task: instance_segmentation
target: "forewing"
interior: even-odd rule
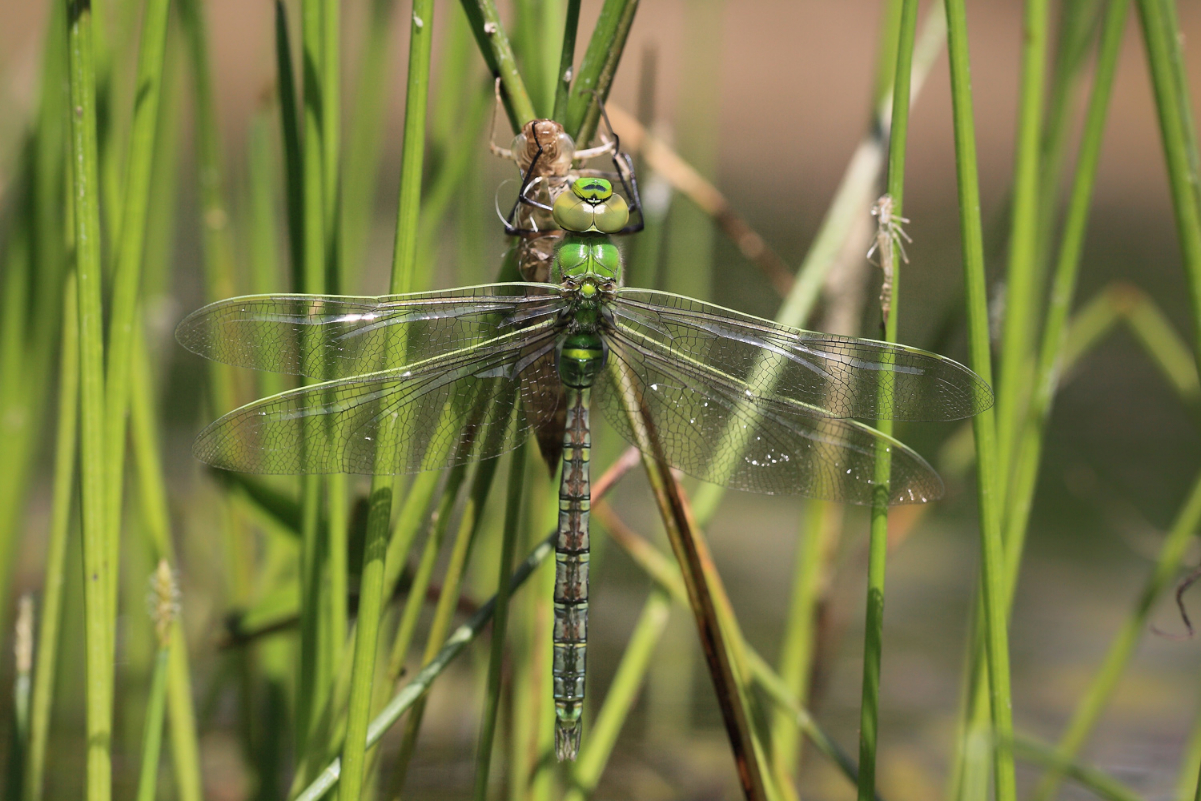
[[[210,304],[189,315],[177,328],[176,337],[186,349],[219,362],[266,371],[326,379],[347,378],[422,361],[476,345],[515,330],[537,325],[555,316],[564,304],[557,286],[521,283],[502,283],[441,291],[371,298],[315,295],[273,295],[238,297]]]
[[[642,289],[621,289],[610,306],[613,323],[634,341],[651,340],[679,360],[707,364],[749,387],[754,394],[799,402],[828,417],[940,421],[970,417],[992,406],[992,391],[978,375],[955,361],[919,349],[882,342],[803,331],[682,296]],[[882,395],[882,383],[892,384]]]
[[[555,341],[553,327],[545,326],[476,347],[465,353],[455,353],[405,367],[352,378],[329,381],[278,394],[237,409],[214,422],[201,433],[194,446],[195,457],[218,468],[255,473],[284,474],[326,473],[397,474],[433,470],[494,457],[511,450],[556,411],[532,402],[545,382],[557,380],[555,375],[545,375]]]
[[[755,395],[727,374],[704,365],[677,361],[666,354],[636,347],[618,333],[609,339],[609,367],[598,382],[596,395],[608,419],[629,442],[666,460],[669,464],[694,477],[738,489],[769,494],[798,494],[813,498],[867,505],[873,501],[877,444],[887,447],[892,458],[889,504],[920,503],[942,496],[942,481],[922,457],[899,442],[857,421],[824,417],[790,400]],[[634,426],[646,426],[645,433]]]

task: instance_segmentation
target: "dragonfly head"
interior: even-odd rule
[[[553,216],[558,225],[565,230],[578,233],[592,233],[613,234],[624,228],[629,219],[629,206],[623,198],[613,192],[612,184],[603,178],[591,177],[581,177],[572,182],[571,191],[560,194],[553,205]]]

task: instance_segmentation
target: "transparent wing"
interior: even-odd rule
[[[834,501],[864,504],[872,503],[877,444],[885,444],[892,457],[889,504],[918,503],[941,497],[944,488],[937,474],[919,455],[901,443],[857,421],[825,417],[794,401],[755,394],[729,374],[699,363],[675,360],[666,348],[642,347],[617,332],[609,338],[609,366],[597,384],[596,396],[608,419],[628,441],[645,450],[655,450],[646,443],[658,442],[661,457],[681,471],[709,482],[765,494],[794,494]],[[631,413],[648,424],[647,438],[631,424]]]
[[[556,332],[549,323],[536,329],[520,331],[474,348],[403,367],[352,378],[329,381],[278,394],[234,410],[207,427],[197,438],[193,451],[197,458],[216,467],[244,472],[282,474],[329,473],[391,474],[422,472],[494,457],[511,450],[556,411],[546,404],[544,385],[556,381],[553,358]]]
[[[223,363],[260,370],[329,379],[345,378],[421,361],[487,341],[499,335],[547,321],[565,305],[557,286],[521,283],[501,283],[445,291],[377,297],[354,297],[311,295],[271,295],[238,297],[207,305],[185,318],[176,329],[177,340],[190,351]]]
[[[682,296],[642,289],[621,289],[609,307],[613,323],[633,341],[651,341],[677,359],[708,365],[726,374],[760,396],[773,396],[811,406],[814,412],[828,417],[940,421],[969,417],[988,409],[994,401],[990,387],[978,376],[960,363],[922,350],[894,344],[799,330]],[[886,405],[880,402],[880,381],[886,373],[892,375],[892,389]]]

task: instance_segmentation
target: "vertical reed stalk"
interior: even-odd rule
[[[1023,48],[1011,230],[996,408],[998,497],[1007,500],[1013,454],[1023,418],[1026,379],[1031,359],[1031,343],[1036,333],[1041,294],[1036,283],[1038,246],[1037,239],[1041,193],[1040,167],[1048,14],[1048,0],[1026,0],[1022,42]]]
[[[562,124],[566,124],[570,92],[573,75],[574,59],[581,0],[568,0],[559,66],[554,82],[555,90],[552,118]]]
[[[72,504],[75,493],[76,446],[78,429],[80,368],[79,364],[78,301],[75,274],[70,272],[64,284],[63,330],[60,345],[59,398],[54,467],[53,503],[42,594],[42,614],[39,627],[31,709],[30,738],[25,776],[24,801],[41,801],[43,796],[47,747],[58,662],[58,650],[62,616],[66,546],[71,523]]]
[[[525,460],[528,445],[524,444],[515,451],[510,463],[501,551],[498,563],[499,577],[495,596],[496,602],[492,631],[492,642],[489,658],[485,707],[477,749],[474,798],[478,801],[486,801],[494,738],[501,699],[501,684],[508,614],[509,594],[508,580],[519,534],[521,515],[521,501],[524,495]]]
[[[1184,83],[1184,71],[1180,64],[1182,57],[1178,44],[1180,35],[1170,0],[1138,0],[1138,8],[1159,119],[1160,131],[1167,166],[1177,232],[1196,331],[1201,333],[1201,200],[1198,196],[1198,157],[1195,140],[1191,133],[1191,119],[1185,117],[1189,108],[1187,87]],[[1201,373],[1201,345],[1194,352]]]
[[[105,406],[107,415],[105,438],[107,444],[106,479],[108,531],[117,532],[121,529],[130,365],[135,317],[138,313],[143,259],[164,66],[164,56],[168,25],[169,0],[151,0],[146,3],[139,50],[132,126],[126,163],[126,173],[113,278],[111,318],[109,324]],[[119,553],[114,549],[109,557],[114,565],[119,563]],[[115,581],[111,592],[115,615]],[[119,543],[119,537],[113,536],[112,545]]]
[[[566,130],[582,146],[593,138],[598,124],[600,105],[605,102],[639,4],[638,0],[605,0],[588,46],[572,86],[568,104]]]
[[[875,770],[879,717],[879,692],[883,634],[884,588],[888,540],[888,511],[890,499],[891,463],[890,446],[882,442],[876,445],[873,497],[871,517],[861,703],[858,790],[859,801],[871,801],[875,794]],[[888,160],[887,198],[891,198],[891,209],[886,199],[876,205],[879,230],[876,244],[886,283],[891,272],[891,286],[884,317],[884,340],[896,343],[900,276],[899,250],[896,239],[900,234],[891,227],[900,224],[890,218],[902,218],[905,158],[910,100],[910,88],[918,6],[917,0],[903,0],[898,25]],[[883,434],[891,436],[893,429],[891,418],[893,387],[892,373],[881,373],[878,396],[881,413],[876,425]]]
[[[1011,744],[1013,735],[1007,621],[1004,599],[1004,564],[998,489],[995,415],[990,409],[972,419],[978,466],[977,477],[981,546],[981,574],[986,648],[994,738],[994,778],[997,801],[1014,801],[1016,792]],[[963,0],[946,0],[954,129],[969,338],[970,366],[987,384],[992,382],[983,246],[966,17]]]
[[[381,608],[394,483],[390,468],[377,473],[372,479],[360,592],[360,604],[348,709],[347,730],[342,753],[346,776],[342,798],[358,799],[364,775],[367,724],[369,720]],[[418,0],[414,3],[410,23],[410,53],[398,213],[390,291],[398,295],[411,291],[417,250],[431,49],[433,30],[433,0]],[[376,457],[387,459],[391,454],[391,434],[385,432]]]
[[[111,749],[114,660],[112,607],[109,588],[115,580],[110,560],[113,550],[106,524],[105,506],[107,501],[104,438],[104,355],[101,276],[102,278],[95,93],[95,67],[92,49],[92,12],[89,0],[70,0],[67,23],[70,100],[70,159],[72,170],[75,252],[79,294],[81,425],[80,448],[84,566],[87,697],[87,801],[107,801],[111,796]]]
[[[178,610],[178,592],[169,563],[165,558],[160,560],[152,579],[152,612],[158,644],[146,709],[141,766],[137,791],[137,801],[153,801],[157,797],[158,769],[166,702],[173,629]]]

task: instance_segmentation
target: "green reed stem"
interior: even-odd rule
[[[883,633],[884,591],[888,542],[888,512],[890,499],[891,465],[890,446],[880,442],[876,447],[871,516],[863,662],[858,785],[858,801],[871,801],[875,794],[875,773],[879,718],[879,696]],[[903,212],[904,175],[913,55],[915,44],[918,0],[902,0],[898,29],[889,145],[887,194],[892,200],[891,214],[900,218]],[[892,274],[889,310],[884,320],[884,340],[897,342],[898,301],[901,269],[896,236],[883,217],[889,210],[879,207],[877,247],[881,264]],[[876,424],[881,433],[891,436],[893,429],[891,414],[894,385],[892,374],[882,373],[877,397],[883,412]]]
[[[139,777],[136,797],[138,801],[153,801],[157,796],[158,764],[161,749],[163,720],[165,715],[166,693],[170,648],[169,641],[158,648],[155,659],[145,716],[145,725]]]
[[[817,304],[827,275],[838,259],[863,212],[871,204],[886,154],[884,137],[890,123],[891,99],[877,106],[875,119],[853,154],[820,228],[798,271],[797,279],[775,316],[775,321],[793,327],[804,327]],[[946,36],[946,18],[942,6],[934,6],[925,20],[914,51],[911,96],[916,96],[941,52]],[[726,488],[715,484],[706,484],[699,489],[694,500],[694,512],[702,525],[706,525],[716,512]]]
[[[1190,135],[1191,121],[1184,118],[1189,107],[1187,87],[1183,83],[1184,70],[1180,64],[1181,54],[1177,45],[1180,34],[1168,0],[1138,0],[1138,8],[1159,119],[1161,139],[1167,165],[1175,220],[1196,331],[1201,333],[1201,204],[1198,198],[1198,181],[1196,144]],[[1194,353],[1201,373],[1201,346]]]
[[[501,550],[498,567],[499,571],[487,679],[485,708],[477,747],[474,798],[478,801],[487,801],[489,775],[494,738],[501,699],[501,687],[508,613],[509,593],[508,578],[512,571],[512,562],[515,554],[521,516],[521,501],[524,494],[525,462],[528,442],[517,448],[510,462]]]
[[[595,134],[600,116],[600,107],[606,100],[639,4],[638,0],[605,0],[588,46],[571,89],[567,110],[566,130],[580,146],[584,146]]]
[[[37,657],[33,686],[28,757],[25,773],[25,801],[40,801],[43,797],[47,747],[58,662],[59,635],[61,630],[66,546],[71,524],[72,504],[75,492],[75,453],[78,429],[80,369],[79,365],[78,300],[75,276],[71,272],[64,285],[63,329],[60,347],[59,398],[54,467],[53,499],[41,604],[42,608],[36,650]]]
[[[994,778],[997,801],[1013,801],[1016,794],[1013,759],[1009,745],[1013,733],[1003,555],[998,488],[995,415],[991,409],[973,418],[973,426],[977,455],[977,485],[980,520],[982,589],[991,708],[994,733]],[[970,366],[985,382],[992,383],[983,247],[966,19],[963,0],[946,0],[955,143],[969,338]]]
[[[283,147],[284,175],[292,291],[302,291],[304,269],[304,191],[300,125],[286,10],[283,0],[275,0],[275,33],[277,80],[280,101],[281,131]]]
[[[568,0],[567,5],[559,68],[554,81],[555,88],[552,118],[566,126],[570,92],[573,75],[574,60],[581,0]]]
[[[491,74],[500,77],[503,87],[502,100],[514,132],[519,131],[524,123],[536,117],[532,101],[522,78],[510,43],[501,23],[499,13],[493,0],[462,0],[462,6],[470,22],[470,27]]]
[[[169,0],[150,0],[145,7],[138,61],[133,119],[126,164],[126,174],[113,278],[106,381],[107,500],[107,528],[117,532],[121,527],[130,365],[135,317],[138,311],[146,230],[164,66],[164,56],[168,25]],[[116,565],[119,555],[114,550],[109,559]],[[115,614],[115,581],[112,596]]]
[[[449,526],[452,511],[465,477],[465,466],[456,466],[451,471],[443,488],[437,508],[432,517],[433,526],[424,546],[418,565],[408,592],[404,611],[393,642],[385,675],[390,684],[398,681],[403,671],[405,662],[433,574],[436,563]]]
[[[495,597],[483,605],[463,624],[450,633],[439,650],[372,721],[367,734],[367,747],[375,745],[398,719],[424,696],[434,681],[489,622],[495,610]],[[297,797],[295,801],[317,801],[338,783],[341,772],[341,759],[332,761]],[[553,540],[556,535],[552,532],[529,554],[510,579],[510,594],[519,588],[553,549]]]
[[[686,507],[679,487],[664,461],[651,455],[656,451],[654,440],[644,430],[638,428],[643,462],[672,549],[680,568],[702,646],[730,742],[742,789],[748,801],[759,801],[767,796],[763,767],[757,754],[749,715],[744,705],[740,684],[731,656],[727,633],[722,630],[705,566],[712,561],[707,547]]]
[[[107,801],[111,796],[111,751],[113,687],[113,634],[115,626],[109,588],[115,581],[110,538],[116,534],[107,530],[106,505],[104,364],[100,224],[95,94],[95,71],[92,49],[92,13],[88,0],[71,0],[68,17],[68,54],[71,107],[70,122],[70,161],[72,167],[76,264],[79,298],[81,424],[80,449],[84,567],[87,698],[87,801]]]
[[[601,707],[595,718],[572,774],[572,789],[566,796],[567,801],[583,801],[595,791],[603,770],[609,759],[621,729],[629,714],[668,621],[672,598],[663,588],[656,587],[651,591],[635,625]]]
[[[1031,346],[1036,331],[1040,292],[1036,283],[1038,246],[1037,240],[1041,183],[1040,162],[1049,5],[1047,0],[1026,0],[1022,42],[1023,49],[1016,149],[1014,186],[1004,320],[1002,331],[1001,356],[996,399],[998,498],[1007,499],[1013,455],[1021,425]]]
[[[365,766],[366,734],[370,711],[381,610],[383,603],[384,578],[391,520],[392,496],[395,482],[389,469],[373,477],[372,481],[360,589],[360,604],[342,761],[347,770],[343,798],[357,799],[361,789]],[[416,265],[431,51],[433,31],[433,0],[419,0],[414,3],[410,24],[410,52],[397,226],[390,289],[394,295],[412,291]],[[386,459],[391,453],[391,434],[386,434],[379,450],[380,457]]]
[[[1128,7],[1128,0],[1111,0],[1108,6],[1078,158],[1050,299],[1032,397],[1023,430],[1008,502],[1006,542],[1007,605],[1011,607],[1037,477],[1044,431],[1062,371],[1061,363],[1069,315],[1074,297],[1107,113]]]
[[[358,291],[353,277],[360,269],[372,226],[375,197],[379,174],[381,145],[385,128],[383,121],[387,106],[388,73],[394,11],[399,4],[394,0],[372,0],[353,96],[341,197],[341,221],[340,258],[347,285],[341,291]]]
[[[449,631],[459,599],[461,584],[470,550],[480,529],[483,509],[499,461],[491,458],[480,463],[476,470],[451,551],[431,624],[422,661],[424,666],[436,657],[439,646]],[[425,703],[421,698],[414,706],[408,718],[395,769],[393,784],[395,795],[400,795],[421,726]]]
[[[160,439],[155,429],[154,391],[142,322],[138,319],[132,356],[130,399],[132,450],[136,472],[139,503],[144,524],[149,535],[152,556],[155,561],[163,559],[175,564],[164,472],[158,450]],[[172,620],[170,637],[175,646],[170,649],[167,684],[167,704],[173,768],[178,797],[183,801],[201,801],[204,797],[200,764],[200,753],[195,712],[193,707],[191,670],[188,660],[186,636],[178,614]]]
[[[805,505],[793,572],[794,580],[790,605],[779,657],[779,674],[783,683],[802,705],[807,704],[810,679],[816,648],[817,606],[829,564],[835,531],[829,517],[836,511],[833,504],[809,500]],[[771,729],[772,761],[778,777],[793,776],[799,760],[800,744],[795,715],[784,709],[779,709]]]

